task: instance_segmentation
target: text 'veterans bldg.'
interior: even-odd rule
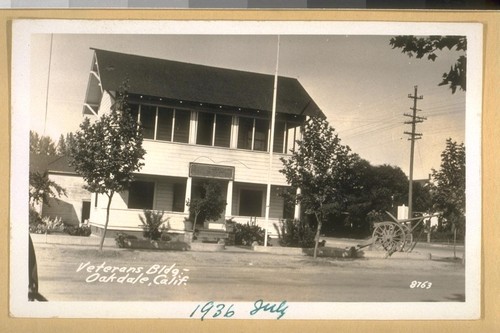
[[[111,206],[108,230],[141,231],[139,216],[144,209],[164,211],[170,228],[181,231],[185,229],[185,219],[188,215],[187,199],[197,197],[202,182],[208,179],[214,179],[221,183],[227,204],[221,220],[204,224],[208,228],[220,228],[225,219],[231,218],[240,223],[252,222],[267,228],[270,234],[276,233],[272,224],[283,218],[299,218],[300,208],[286,204],[279,193],[287,187],[285,176],[278,171],[284,167],[279,157],[286,157],[296,146],[295,140],[300,139],[302,125],[308,116],[323,116],[322,112],[296,78],[278,77],[274,142],[270,143],[271,121],[275,76],[144,57],[95,49],[83,112],[90,117],[97,117],[104,112],[108,112],[120,87],[125,80],[129,80],[128,101],[133,115],[142,126],[144,139],[143,146],[146,151],[144,165],[127,191],[114,197]],[[90,223],[94,232],[99,232],[105,221],[107,198],[92,194]],[[266,194],[268,178],[271,184],[269,213],[270,223],[265,222]],[[270,149],[274,149],[270,163]]]

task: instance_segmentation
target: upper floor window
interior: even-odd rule
[[[274,140],[273,151],[279,153],[288,153],[291,151],[295,150],[296,141],[300,138],[300,122],[276,121],[275,127]]]
[[[155,139],[156,113],[156,107],[147,105],[140,105],[140,123],[143,129],[143,137],[146,139]]]
[[[268,140],[269,130],[269,121],[264,119],[257,119],[253,118],[239,117],[238,135],[238,139],[237,148],[244,149],[263,151],[267,151]]]
[[[222,114],[218,114],[203,112],[198,112],[197,132],[196,141],[197,144],[223,147],[230,147],[232,116]]]
[[[216,114],[215,123],[214,145],[221,147],[230,147],[231,133],[232,120],[232,116],[219,114]]]
[[[142,104],[131,104],[131,113],[133,117],[139,121],[143,130],[143,138],[148,139],[188,143],[189,139],[190,111]]]
[[[167,107],[143,104],[131,104],[131,114],[142,126],[144,139],[186,143],[194,143],[201,145],[244,149],[258,151],[269,151],[270,133],[270,121],[266,119],[247,117],[236,117],[237,131],[233,131],[233,116],[224,114],[202,111],[196,112],[196,126],[191,127],[191,111]],[[300,121],[286,121],[282,119],[276,121],[272,150],[277,153],[288,153],[295,149],[296,140],[300,138]],[[236,136],[232,138],[234,132]]]
[[[174,132],[173,141],[176,142],[189,143],[190,115],[190,111],[174,109],[174,116],[173,120],[174,124]]]

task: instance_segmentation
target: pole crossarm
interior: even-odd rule
[[[418,86],[414,86],[414,94],[408,94],[408,98],[413,99],[413,107],[409,107],[413,111],[412,114],[404,113],[404,117],[409,117],[412,119],[403,123],[412,125],[411,132],[405,130],[404,134],[409,135],[408,141],[411,141],[410,156],[409,183],[408,208],[408,213],[410,218],[412,217],[413,201],[413,175],[414,153],[415,141],[421,139],[423,135],[422,133],[416,133],[416,124],[421,123],[427,118],[423,117],[417,116],[417,112],[422,110],[417,108],[417,101],[423,99],[423,96],[417,94]]]

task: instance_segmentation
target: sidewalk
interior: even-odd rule
[[[35,234],[31,233],[30,235],[34,244],[53,244],[72,245],[99,246],[101,238],[98,236],[91,236],[93,235],[87,237],[83,236],[72,236],[64,234]],[[114,238],[105,238],[103,246],[106,247],[117,247]]]
[[[72,236],[64,234],[30,234],[34,244],[42,245],[44,244],[59,245],[78,246],[99,247],[101,237],[92,235],[87,237],[79,236]],[[210,252],[214,251],[223,252],[257,252],[281,255],[298,255],[303,256],[308,255],[302,249],[288,248],[283,248],[279,246],[274,246],[266,248],[259,246],[253,249],[245,248],[241,248],[237,246],[226,246],[221,249],[212,249],[218,244],[193,243],[190,251],[199,252]],[[410,253],[404,253],[396,252],[390,257],[404,259],[428,259],[448,256],[435,252],[441,249],[451,251],[452,246],[443,244],[419,243],[416,249]],[[321,237],[326,241],[325,248],[320,248],[320,252],[335,252],[335,257],[343,257],[342,253],[344,249],[352,247],[363,242],[363,240],[341,238]],[[365,249],[361,251],[363,258],[385,258],[385,252],[370,251]],[[114,238],[105,238],[103,247],[110,248],[119,249],[116,244]],[[464,247],[457,244],[457,251],[462,252]]]

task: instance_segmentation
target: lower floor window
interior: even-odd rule
[[[185,196],[186,184],[176,183],[174,186],[173,191],[174,189],[173,197],[173,201],[172,210],[175,212],[182,212],[184,211],[185,203]]]
[[[146,181],[135,181],[130,184],[129,190],[128,203],[128,208],[133,209],[153,209],[155,183]]]
[[[243,216],[262,217],[262,211],[263,191],[259,190],[252,190],[242,189],[240,192],[240,204],[239,215]]]

